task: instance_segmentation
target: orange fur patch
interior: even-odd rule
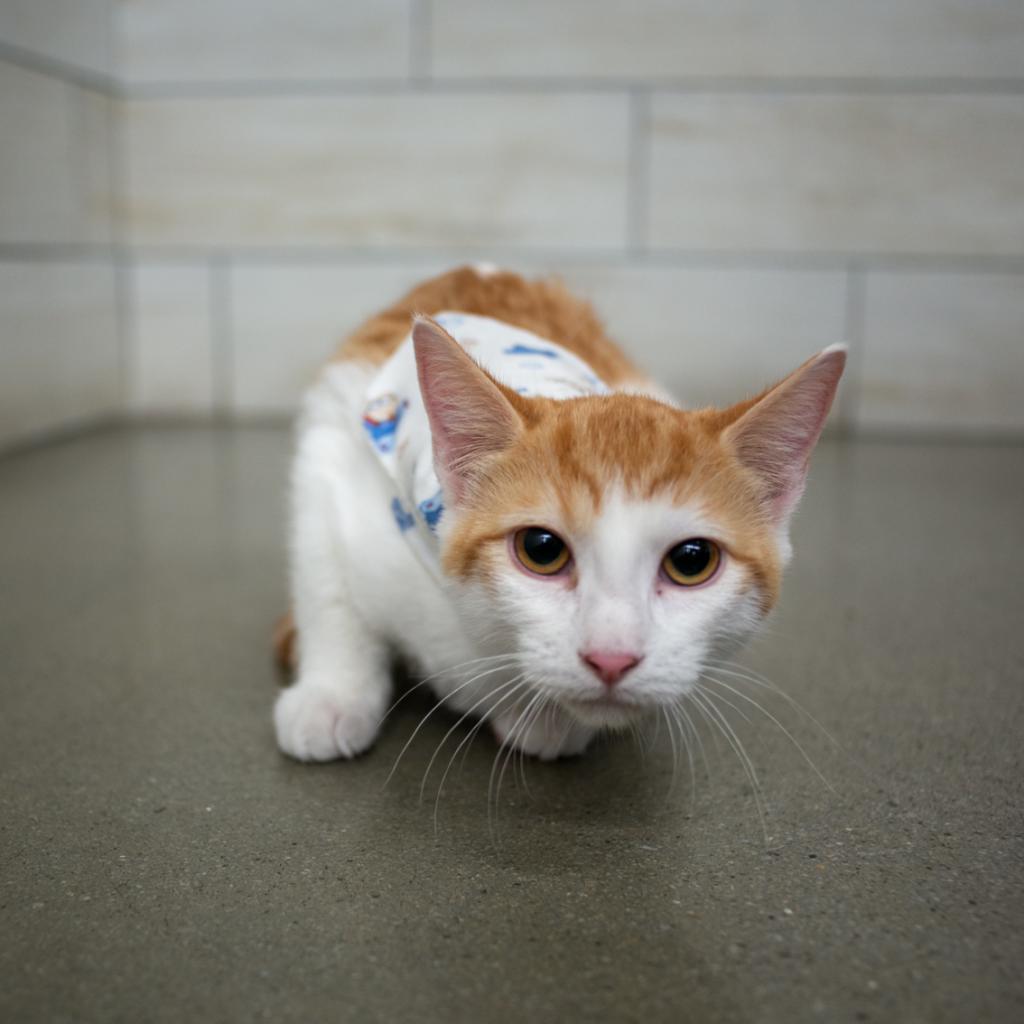
[[[572,294],[557,280],[530,280],[512,272],[500,271],[484,275],[469,266],[455,269],[418,285],[390,307],[366,322],[347,338],[335,356],[336,360],[356,359],[382,364],[409,335],[414,313],[434,315],[445,310],[491,317],[530,331],[573,352],[590,365],[599,376],[612,386],[643,379],[643,375],[606,334],[599,318],[590,304]]]

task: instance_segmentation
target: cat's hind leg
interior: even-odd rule
[[[290,611],[285,614],[275,623],[272,634],[272,648],[274,660],[277,667],[283,674],[289,674],[294,671],[297,666],[297,655],[296,628],[293,615]]]

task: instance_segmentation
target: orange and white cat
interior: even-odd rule
[[[276,701],[274,720],[280,749],[301,761],[355,756],[373,745],[391,698],[393,662],[398,655],[452,710],[488,720],[501,742],[542,758],[581,753],[599,730],[619,728],[687,699],[708,663],[738,646],[773,608],[790,550],[787,528],[844,367],[845,348],[826,348],[765,393],[725,409],[682,410],[641,374],[606,335],[592,309],[558,285],[484,267],[458,269],[423,284],[354,332],[305,397],[292,476],[291,562],[294,627],[281,633],[281,657],[294,654],[297,679]]]

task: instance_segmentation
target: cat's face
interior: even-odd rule
[[[588,726],[618,726],[660,704],[677,702],[699,677],[708,657],[720,656],[754,628],[774,600],[781,563],[775,535],[757,514],[757,500],[710,438],[696,444],[682,412],[636,396],[613,396],[544,405],[544,417],[520,443],[494,460],[472,501],[457,509],[445,532],[445,564],[474,622],[518,654],[519,666],[531,683]]]
[[[709,659],[722,656],[754,630],[776,600],[782,567],[788,556],[787,521],[802,487],[808,456],[823,422],[842,367],[842,352],[823,353],[762,398],[725,411],[684,412],[649,398],[622,394],[561,401],[523,398],[495,384],[434,324],[417,336],[421,382],[434,436],[435,460],[453,514],[442,521],[443,565],[470,622],[516,654],[527,683],[587,725],[618,727],[659,706],[677,703],[699,678]]]
[[[530,682],[588,726],[618,726],[658,705],[676,703],[699,677],[709,658],[723,656],[756,627],[767,609],[767,590],[734,541],[729,529],[693,503],[638,499],[618,487],[611,489],[584,524],[561,518],[555,506],[521,510],[513,518],[530,525],[510,529],[504,538],[480,539],[476,573],[458,583],[484,632],[499,635],[518,655],[518,665]],[[537,573],[535,560],[522,553],[528,546],[546,560],[551,549],[560,549],[566,563],[554,573]]]

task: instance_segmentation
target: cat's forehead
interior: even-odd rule
[[[547,447],[563,473],[570,476],[576,473],[594,478],[600,484],[615,476],[630,490],[650,496],[662,487],[663,482],[688,476],[700,456],[704,439],[689,416],[679,410],[653,399],[635,395],[615,394],[547,404],[536,440]]]
[[[665,492],[649,497],[642,497],[630,492],[617,480],[607,488],[600,507],[592,517],[588,533],[597,541],[613,542],[618,538],[630,535],[643,538],[667,536],[721,534],[728,529],[727,525],[713,515],[701,500],[695,496],[683,500],[671,497]]]
[[[563,525],[575,532],[586,532],[609,509],[609,521],[628,515],[651,527],[688,518],[718,525],[750,523],[754,527],[758,518],[757,499],[742,471],[698,413],[686,413],[653,399],[622,394],[546,404],[519,446],[510,454],[496,483],[493,507],[542,506],[556,510]]]

